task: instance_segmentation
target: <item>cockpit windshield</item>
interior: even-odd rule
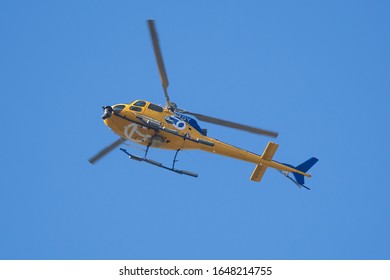
[[[163,112],[164,108],[163,110],[163,107],[150,103],[148,107],[148,109],[158,112]]]
[[[122,111],[126,106],[127,105],[119,104],[121,105],[116,105],[112,107],[114,111],[114,112],[118,113]]]
[[[134,106],[143,107],[147,104],[146,103],[145,101],[137,101],[133,103]]]

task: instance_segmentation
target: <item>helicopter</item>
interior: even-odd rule
[[[282,163],[272,159],[279,145],[274,142],[270,141],[261,155],[239,148],[208,136],[207,130],[200,127],[197,120],[205,122],[275,138],[279,136],[277,132],[237,123],[193,112],[178,108],[176,104],[169,99],[168,90],[169,83],[160,47],[154,20],[150,19],[147,22],[151,38],[166,102],[164,107],[145,100],[136,100],[130,103],[122,103],[111,106],[102,106],[103,112],[102,118],[105,124],[120,138],[89,159],[89,163],[93,164],[128,140],[147,147],[144,156],[138,156],[130,153],[124,148],[119,149],[132,160],[146,163],[183,175],[198,177],[197,173],[176,168],[178,153],[183,150],[201,150],[256,164],[249,180],[260,182],[268,167],[277,170],[299,187],[309,189],[305,184],[304,178],[312,176],[307,172],[318,160],[314,156],[298,166]],[[150,147],[175,151],[172,164],[168,166],[147,157]]]

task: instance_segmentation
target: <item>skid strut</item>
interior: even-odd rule
[[[126,149],[122,148],[119,149],[128,155],[130,159],[136,160],[142,162],[142,161],[156,166],[165,169],[179,174],[186,175],[194,177],[198,177],[198,174],[190,171],[184,170],[180,170],[175,168],[175,165],[178,160],[177,161],[177,156],[180,150],[180,149],[177,150],[174,157],[173,162],[171,167],[166,166],[159,162],[149,159],[146,157],[149,150],[150,144],[146,149],[144,157],[141,157],[128,153]]]

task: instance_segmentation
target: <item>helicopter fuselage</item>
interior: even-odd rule
[[[166,108],[159,106],[147,101],[137,100],[129,104],[118,104],[111,107],[107,106],[111,112],[106,109],[103,116],[104,122],[115,133],[122,138],[145,146],[171,150],[192,150],[196,149],[229,157],[257,164],[264,165],[288,172],[299,172],[295,168],[289,167],[283,164],[267,159],[262,156],[231,145],[207,136],[204,130],[201,129],[196,120],[190,117],[179,113],[173,112]],[[303,172],[300,173],[307,175]]]

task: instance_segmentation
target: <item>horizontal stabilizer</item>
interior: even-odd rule
[[[250,180],[257,182],[260,182],[268,166],[260,165],[261,164],[257,165],[252,174],[250,178]]]
[[[262,157],[264,160],[271,161],[279,145],[273,142],[269,142],[263,153]],[[260,182],[267,168],[267,166],[266,165],[258,164],[252,174],[250,178],[253,181]]]
[[[262,158],[266,160],[272,160],[273,157],[279,145],[273,142],[269,142],[263,153]]]

